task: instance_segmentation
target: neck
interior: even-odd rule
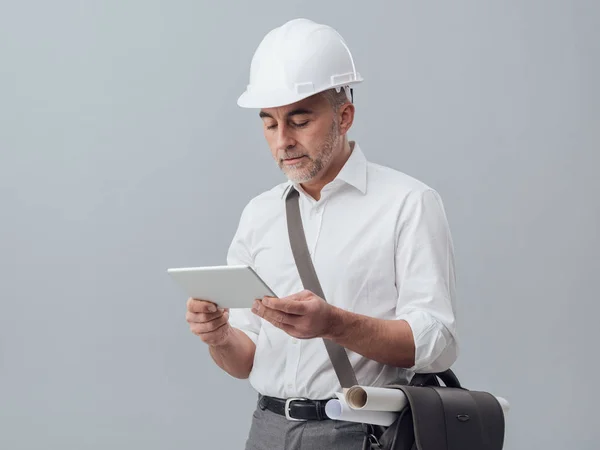
[[[341,148],[336,152],[336,156],[332,160],[322,176],[301,184],[302,187],[306,193],[318,201],[320,198],[323,187],[334,180],[343,167],[350,156],[354,147],[354,143],[351,144],[345,136],[340,144]]]

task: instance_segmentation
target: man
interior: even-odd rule
[[[434,190],[401,172],[368,162],[358,144],[347,139],[355,114],[350,87],[362,81],[346,44],[335,29],[299,18],[269,32],[256,51],[251,66],[250,85],[238,101],[239,106],[258,109],[271,154],[289,180],[252,199],[244,210],[228,253],[228,263],[252,266],[280,298],[256,299],[252,310],[219,310],[211,303],[196,299],[188,300],[187,319],[193,332],[208,344],[213,360],[231,376],[249,380],[260,395],[246,449],[362,449],[365,438],[362,425],[330,420],[324,417],[323,404],[342,390],[321,338],[326,338],[345,347],[360,385],[380,386],[393,382],[408,382],[415,372],[443,372],[455,362],[458,352],[454,315],[455,279],[452,241],[441,200]],[[290,189],[298,190],[301,215],[309,251],[327,301],[303,288],[288,240],[285,201]],[[303,398],[292,402],[294,409],[285,418],[283,405],[290,398]]]

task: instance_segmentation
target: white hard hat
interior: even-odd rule
[[[287,105],[332,88],[340,89],[364,81],[356,70],[351,53],[343,39],[337,31],[326,25],[318,24],[308,19],[295,19],[269,32],[264,38],[256,50],[251,63],[249,83],[246,90],[238,99],[238,105],[245,108],[268,108]]]

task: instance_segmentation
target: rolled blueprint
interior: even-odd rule
[[[350,408],[346,402],[344,395],[345,394],[337,393],[338,399],[333,399],[327,402],[325,409],[326,414],[330,419],[337,420],[370,424],[384,426],[390,426],[396,419],[398,417],[398,413],[379,411],[355,410]]]
[[[505,399],[501,397],[495,397],[496,399],[499,403],[502,409],[504,414],[506,415],[506,413],[510,410],[510,406],[509,402]]]
[[[396,412],[400,411],[408,405],[408,401],[405,395],[401,390],[388,388],[374,387],[355,386],[347,390],[345,397],[349,407],[358,410]]]
[[[372,411],[398,412],[408,406],[408,401],[404,393],[399,389],[376,387],[354,386],[345,391],[345,397],[348,407],[355,410]],[[509,411],[510,405],[508,401],[501,397],[495,397],[505,414]]]

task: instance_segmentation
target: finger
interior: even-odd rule
[[[280,328],[289,335],[293,337],[300,338],[300,337],[295,327],[291,325],[284,324],[280,324]]]
[[[190,323],[190,329],[196,334],[204,334],[211,333],[217,330],[228,323],[228,315],[225,314],[220,317],[211,321],[207,322],[199,323]]]
[[[231,329],[231,327],[226,319],[223,324],[216,324],[216,328],[214,330],[208,331],[204,333],[200,333],[199,335],[202,340],[207,343],[214,342],[222,339],[224,334]]]
[[[272,309],[264,305],[259,301],[255,301],[252,311],[257,315],[274,324],[284,324],[293,325],[296,319],[301,316],[296,316],[286,313],[282,311]]]
[[[188,311],[186,313],[186,321],[189,323],[201,323],[208,322],[220,317],[226,312],[222,311],[218,311],[215,313],[195,313]]]
[[[299,338],[298,332],[295,326],[280,322],[274,321],[269,323],[271,323],[271,324],[287,333],[290,336]]]
[[[227,337],[231,330],[231,327],[226,324],[216,330],[212,332],[199,334],[198,335],[202,341],[206,344],[211,345],[218,345],[224,342],[227,338]]]
[[[187,307],[188,311],[195,313],[210,313],[215,312],[218,310],[217,306],[213,303],[208,301],[197,299],[189,298],[187,302]]]
[[[293,296],[282,298],[268,297],[264,297],[261,303],[271,309],[278,310],[287,313],[287,314],[304,315],[308,313],[308,310],[306,302],[299,301]]]

